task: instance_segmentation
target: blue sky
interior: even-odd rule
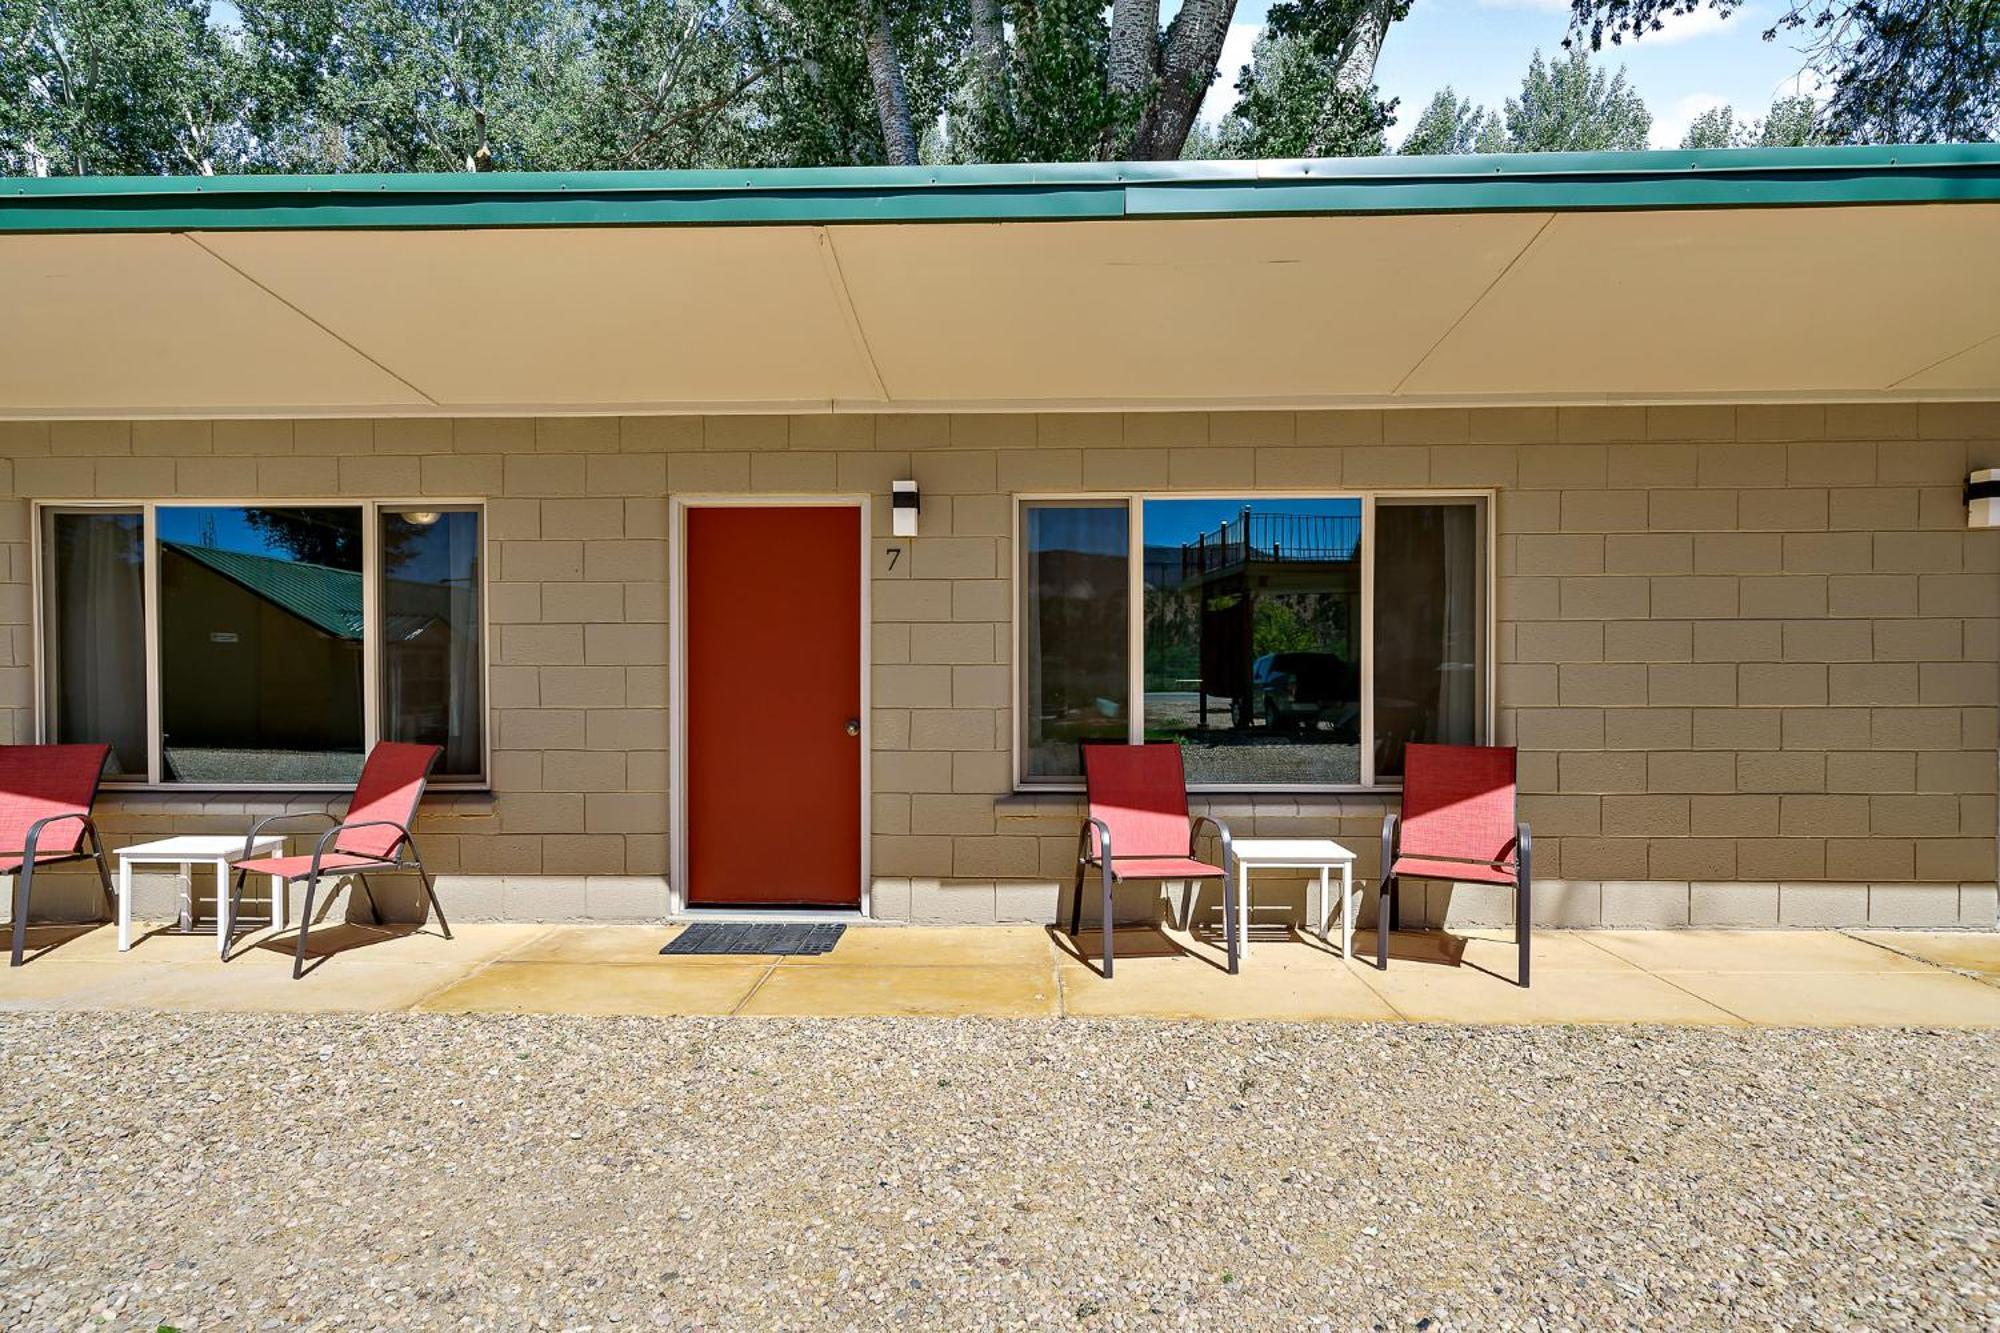
[[[1781,0],[1752,0],[1725,20],[1708,9],[1670,21],[1665,31],[1605,52],[1602,58],[1615,68],[1621,62],[1654,115],[1654,146],[1676,148],[1690,120],[1710,106],[1733,105],[1740,120],[1762,117],[1774,97],[1800,90],[1802,59],[1789,37],[1761,41]],[[1401,99],[1392,145],[1405,135],[1434,93],[1445,84],[1495,110],[1515,92],[1534,50],[1557,55],[1570,15],[1567,0],[1415,0],[1409,18],[1391,28],[1377,74],[1384,95]],[[1202,112],[1210,121],[1222,118],[1235,100],[1235,82],[1263,25],[1270,0],[1239,0],[1218,80],[1209,93]],[[210,21],[227,26],[238,20],[234,4],[214,0]]]
[[[1436,90],[1447,85],[1494,109],[1517,90],[1533,51],[1557,55],[1570,18],[1567,0],[1415,0],[1409,17],[1390,29],[1377,74],[1384,95],[1402,99],[1391,141],[1401,140]],[[1608,47],[1601,57],[1611,65],[1625,64],[1630,80],[1654,114],[1654,146],[1677,147],[1688,123],[1703,109],[1727,103],[1735,107],[1739,120],[1763,116],[1774,96],[1799,90],[1802,58],[1786,35],[1766,44],[1760,36],[1777,10],[1778,0],[1753,0],[1724,20],[1708,10],[1670,21],[1666,30],[1622,47]],[[1219,77],[1204,106],[1204,117],[1220,118],[1235,99],[1234,82],[1263,24],[1269,0],[1240,0]]]

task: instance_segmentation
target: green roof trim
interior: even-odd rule
[[[0,232],[47,232],[619,226],[1001,221],[1335,214],[1606,210],[2000,202],[2000,144],[1365,158],[1251,162],[1134,163],[632,172],[193,177],[92,177],[0,180]]]

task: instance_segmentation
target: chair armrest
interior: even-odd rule
[[[340,822],[328,811],[305,811],[279,814],[268,816],[255,822],[246,836],[243,859],[248,859],[252,856],[255,842],[264,829],[271,824],[298,819],[322,819],[336,824]]]
[[[1190,825],[1190,854],[1194,849],[1194,843],[1200,828],[1205,825],[1213,829],[1221,848],[1220,865],[1226,876],[1232,875],[1234,870],[1234,856],[1232,835],[1226,824],[1219,819],[1206,815],[1192,817]]]
[[[1079,861],[1087,865],[1091,859],[1088,848],[1088,835],[1091,828],[1095,828],[1099,837],[1097,859],[1108,865],[1112,854],[1110,830],[1104,820],[1094,817],[1087,817],[1080,831]]]
[[[70,820],[78,820],[83,824],[84,830],[94,838],[96,834],[94,823],[88,813],[80,812],[65,812],[46,817],[33,823],[28,830],[20,854],[26,863],[32,863],[43,828],[50,824]]]
[[[1531,868],[1532,842],[1530,826],[1525,822],[1518,822],[1517,828],[1516,863],[1521,877],[1527,877]]]
[[[1385,815],[1381,838],[1381,853],[1380,878],[1386,881],[1397,854],[1400,826],[1400,815],[1393,812]]]
[[[340,823],[323,834],[316,845],[312,857],[310,873],[316,875],[323,855],[331,844],[344,832],[375,827],[387,827],[397,829],[403,835],[390,849],[392,854],[405,842],[414,844],[413,836],[405,825],[395,821],[383,820],[373,820],[354,823]]]

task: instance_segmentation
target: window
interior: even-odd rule
[[[177,504],[40,507],[43,734],[55,741],[103,741],[114,748],[108,780],[202,786],[308,787],[351,785],[369,746],[376,738],[439,744],[444,751],[433,777],[441,783],[478,784],[485,778],[482,521],[477,505],[425,503]]]
[[[1262,496],[1217,498],[1130,496],[1021,502],[1019,779],[1023,785],[1073,786],[1080,775],[1080,741],[1168,740],[1181,745],[1190,785],[1211,788],[1349,788],[1400,779],[1404,746],[1413,741],[1477,743],[1486,737],[1487,518],[1483,496]]]

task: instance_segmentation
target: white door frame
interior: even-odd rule
[[[873,539],[871,497],[865,494],[769,495],[700,495],[669,496],[669,545],[668,556],[669,632],[670,859],[669,904],[672,915],[749,910],[723,906],[690,908],[687,900],[686,777],[686,623],[686,513],[692,508],[758,508],[847,507],[857,509],[858,537],[860,716],[859,797],[860,840],[858,897],[860,917],[871,915],[871,743],[871,635],[870,560]],[[811,916],[852,917],[853,909],[755,909],[760,919]]]

